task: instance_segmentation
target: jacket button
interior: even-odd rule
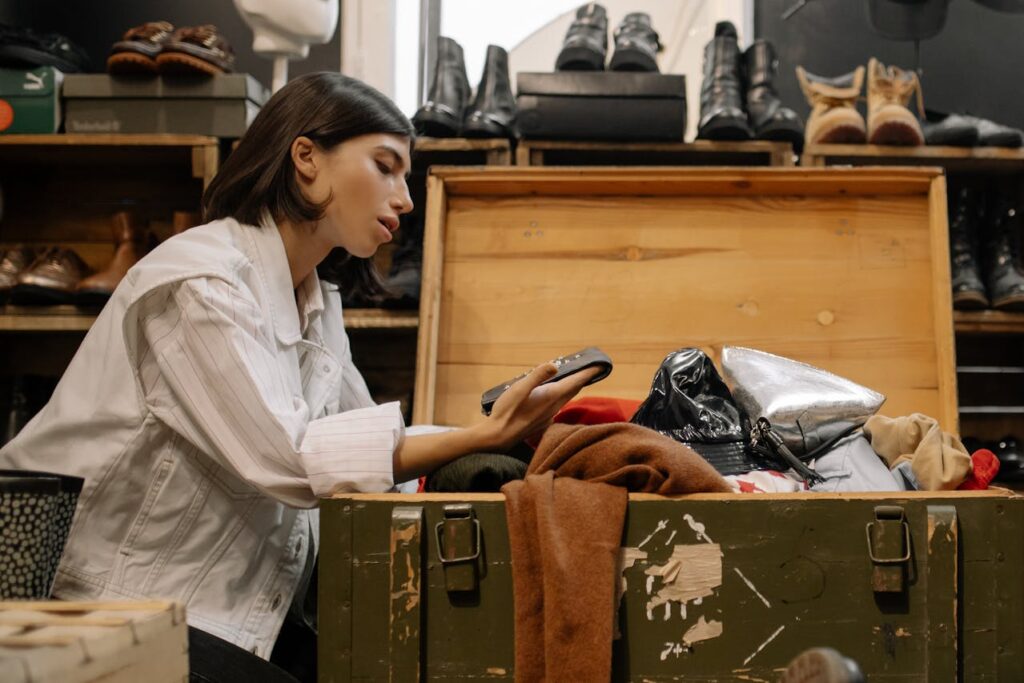
[[[282,599],[280,594],[274,595],[271,605],[271,610],[273,611],[278,609],[281,603]]]

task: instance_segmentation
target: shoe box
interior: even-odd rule
[[[112,76],[105,74],[67,75],[64,83],[65,129],[67,133],[155,133],[194,134],[237,139],[242,135],[269,97],[269,91],[249,74],[227,74],[203,79],[160,77],[142,79]]]
[[[45,66],[31,69],[0,68],[0,134],[37,133],[54,133],[59,130],[61,119],[60,86],[64,76],[62,72],[52,67]]]
[[[518,129],[524,138],[548,138],[590,140],[682,141],[686,127],[685,76],[630,72],[565,72],[552,73],[518,73],[517,78]]]

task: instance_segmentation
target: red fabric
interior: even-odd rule
[[[424,476],[418,478],[418,488],[416,492],[421,493],[425,492],[426,482],[427,478]]]
[[[555,423],[586,425],[594,425],[621,422],[629,422],[643,401],[638,400],[603,397],[584,397],[569,402],[557,413],[554,419]]]
[[[964,482],[959,486],[957,490],[986,490],[997,474],[1000,466],[998,458],[989,449],[979,449],[972,454],[972,471]]]

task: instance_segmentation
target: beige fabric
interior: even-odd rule
[[[869,419],[864,427],[864,433],[874,449],[892,468],[906,461],[911,462],[911,467],[923,490],[954,490],[965,480],[972,470],[972,462],[969,454],[958,437],[942,431],[935,419],[919,413],[911,415],[897,418],[875,416]]]

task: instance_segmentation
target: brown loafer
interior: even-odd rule
[[[167,42],[156,59],[160,74],[189,74],[216,75],[233,71],[235,56],[233,50],[224,37],[219,34],[216,26],[209,24],[196,27],[183,27],[178,29]]]
[[[30,247],[16,246],[0,251],[0,303],[5,302],[9,296],[11,291],[16,284],[18,275],[34,262],[37,256],[36,250]]]
[[[135,215],[125,210],[114,214],[112,222],[112,236],[115,247],[114,255],[107,268],[78,282],[76,289],[76,299],[78,304],[84,306],[102,306],[110,297],[129,269],[137,263],[147,251],[147,234]]]
[[[34,263],[18,275],[16,284],[11,293],[12,302],[20,304],[73,304],[76,285],[89,271],[88,267],[76,253],[69,249],[55,246],[49,248],[38,257]]]
[[[108,73],[133,75],[158,73],[157,57],[175,30],[173,25],[165,21],[156,21],[143,24],[132,28],[125,32],[122,40],[113,44],[107,62]]]

